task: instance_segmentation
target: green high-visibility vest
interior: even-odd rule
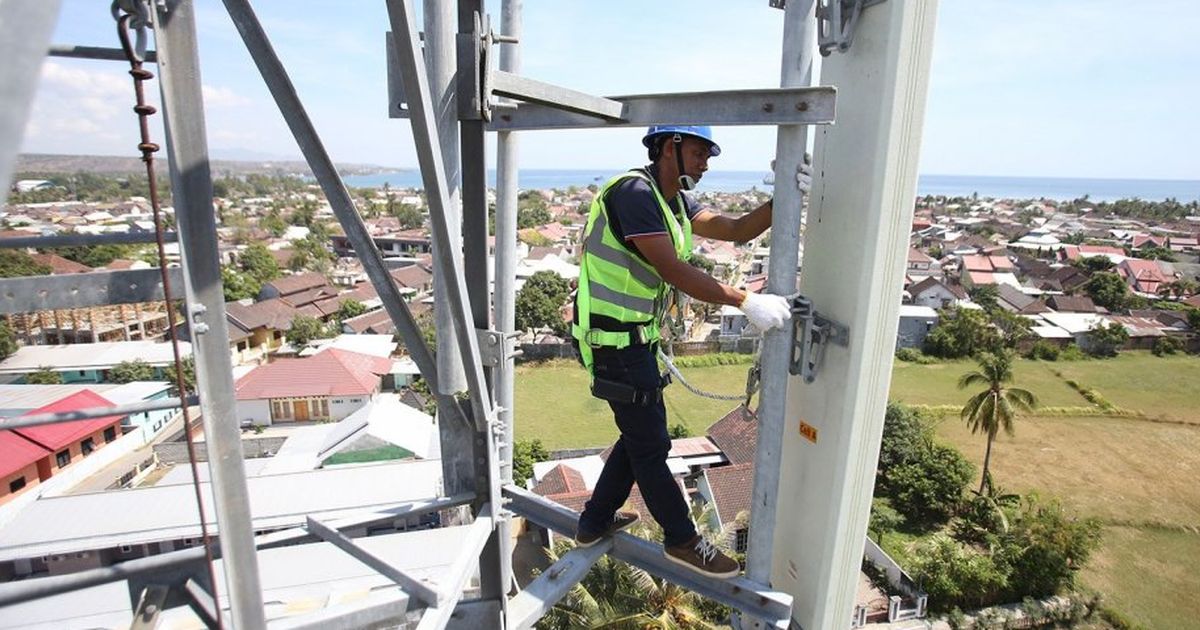
[[[615,235],[611,229],[605,199],[606,194],[613,186],[630,177],[637,177],[647,181],[656,199],[679,259],[689,260],[692,249],[692,231],[681,193],[675,199],[678,214],[664,199],[655,181],[643,170],[631,170],[608,181],[596,195],[591,205],[583,239],[580,274],[575,304],[577,321],[572,327],[572,335],[578,340],[582,360],[590,373],[592,366],[592,349],[596,347],[623,348],[636,343],[646,343],[659,339],[661,323],[667,307],[667,297],[672,289],[653,266],[639,257],[624,240]],[[603,315],[622,323],[637,326],[634,333],[605,331],[591,328],[591,314]]]

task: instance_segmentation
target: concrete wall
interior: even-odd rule
[[[262,399],[257,400],[239,400],[235,402],[236,418],[239,424],[249,421],[257,425],[271,425],[270,405],[268,400]]]
[[[247,438],[242,440],[243,457],[248,459],[268,456],[277,453],[287,437],[264,437],[262,438]],[[186,442],[179,441],[163,443],[154,445],[153,450],[161,462],[169,464],[180,464],[188,461]],[[206,443],[201,442],[195,444],[197,461],[207,461]]]
[[[4,477],[0,478],[0,505],[4,504],[16,496],[29,491],[40,483],[37,471],[37,465],[35,461],[22,469]],[[10,484],[20,478],[24,478],[26,486],[14,493],[9,491]]]
[[[921,348],[928,333],[938,323],[938,317],[911,317],[901,316],[899,322],[896,343],[896,348]]]
[[[340,421],[370,402],[374,395],[358,395],[330,399],[329,408],[330,414],[333,421]]]

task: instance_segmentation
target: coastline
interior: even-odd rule
[[[1089,200],[1097,202],[1136,198],[1151,201],[1160,201],[1170,198],[1186,203],[1200,200],[1200,180],[1162,180],[942,175],[919,176],[917,196],[969,197],[976,193],[980,198],[1073,200],[1086,196]],[[522,169],[519,186],[523,189],[564,189],[572,186],[585,187],[590,184],[600,184],[619,171],[599,170]],[[700,193],[738,193],[752,190],[769,191],[772,187],[763,183],[766,171],[714,171],[705,174],[696,191]],[[392,172],[344,177],[347,186],[363,188],[381,188],[386,184],[394,188],[423,188],[419,171],[406,169]],[[495,170],[488,169],[488,186],[495,186]]]

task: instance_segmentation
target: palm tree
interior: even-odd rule
[[[548,630],[640,630],[645,629],[716,630],[725,626],[712,619],[728,617],[728,611],[690,591],[638,568],[606,555],[597,562],[582,582],[578,583],[536,626]],[[707,506],[692,512],[698,531],[725,546],[732,540],[732,531],[719,531],[712,527],[712,508]],[[642,520],[629,531],[635,535],[653,540],[661,539],[661,531],[654,521]],[[549,560],[555,562],[575,546],[563,540],[545,551]]]
[[[1014,433],[1013,423],[1019,411],[1032,411],[1038,404],[1036,396],[1027,390],[1004,386],[1013,380],[1011,355],[1004,353],[984,353],[978,359],[980,371],[972,371],[962,375],[957,386],[962,389],[975,385],[987,385],[986,389],[971,397],[961,412],[961,418],[965,420],[973,433],[984,431],[987,436],[987,446],[982,471],[980,494],[990,485],[989,465],[993,442],[1001,428],[1011,437]]]

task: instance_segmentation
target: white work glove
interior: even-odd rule
[[[811,190],[812,180],[811,154],[805,152],[802,163],[798,165],[796,176],[796,180],[797,188],[803,196],[808,196]],[[771,164],[771,175],[769,176],[772,180],[770,183],[773,184],[773,176],[776,162],[772,159]]]
[[[789,302],[785,297],[771,294],[760,294],[747,291],[745,298],[739,307],[752,325],[762,333],[774,328],[782,328],[791,318],[791,307]]]

